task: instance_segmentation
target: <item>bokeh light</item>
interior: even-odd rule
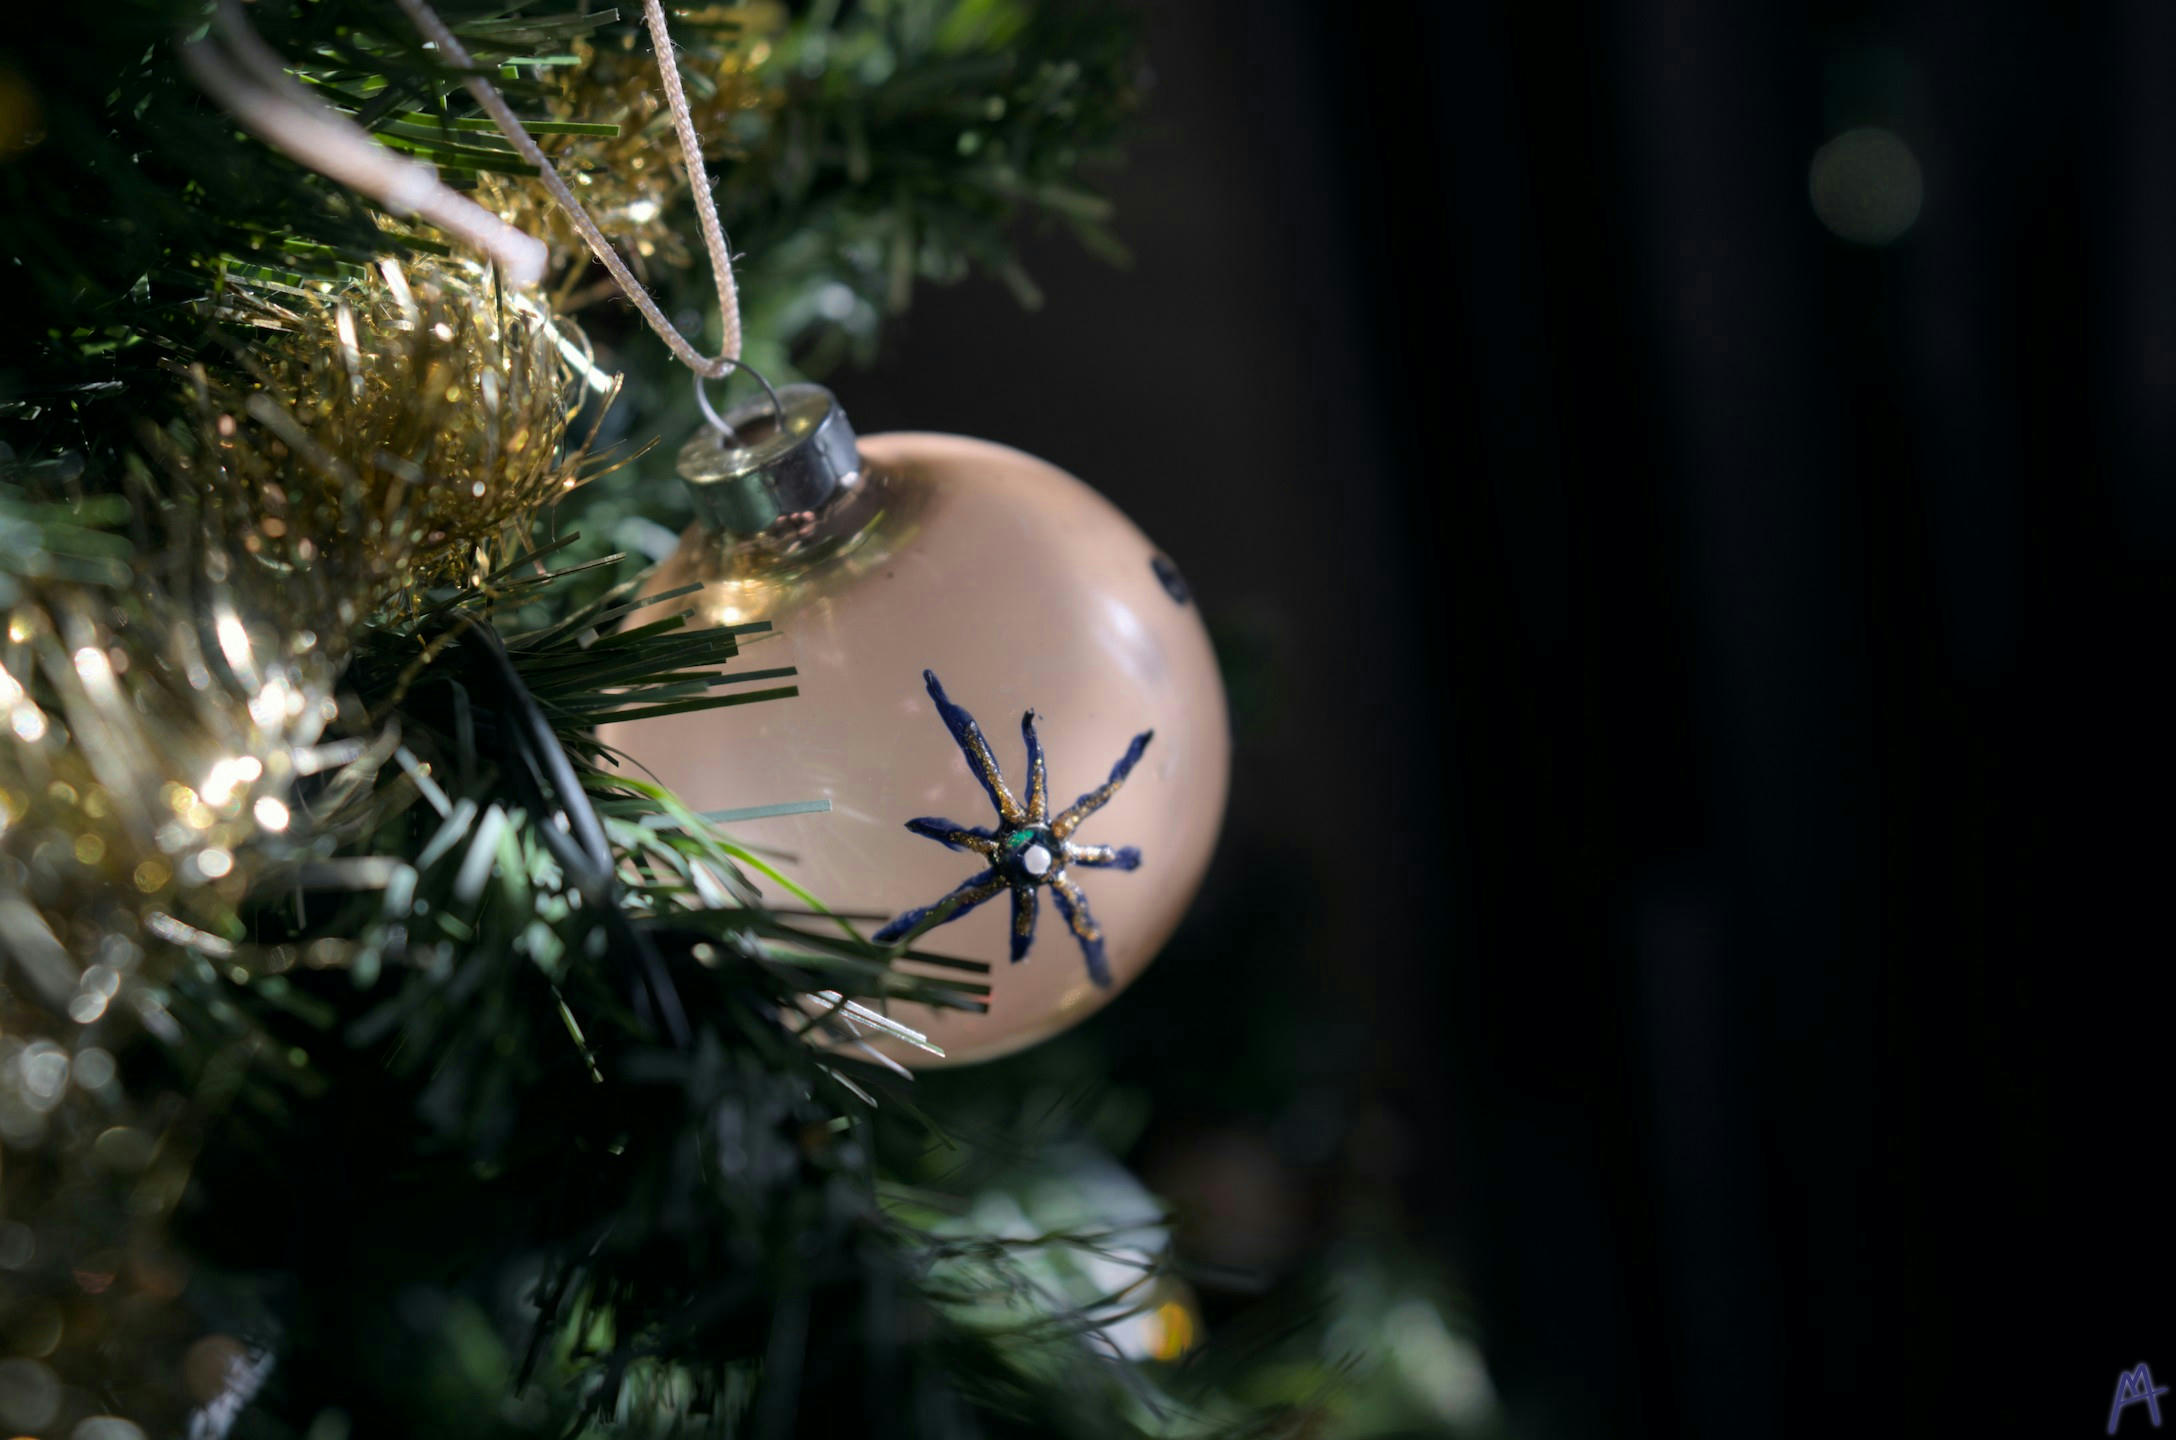
[[[1919,162],[1905,142],[1891,131],[1876,127],[1860,127],[1841,132],[1817,149],[1809,168],[1809,196],[1817,218],[1833,235],[1858,244],[1876,246],[1892,243],[1908,232],[1919,217],[1924,199],[1924,181]]]

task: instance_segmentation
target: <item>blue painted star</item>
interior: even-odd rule
[[[909,820],[905,828],[952,848],[985,856],[991,864],[934,904],[900,914],[875,935],[877,943],[891,943],[935,918],[929,928],[955,920],[1009,888],[1012,900],[1011,959],[1016,962],[1028,955],[1036,932],[1039,889],[1048,886],[1084,957],[1090,978],[1098,987],[1111,985],[1103,935],[1070,871],[1073,867],[1133,870],[1141,863],[1138,848],[1079,845],[1070,838],[1077,825],[1113,798],[1143,753],[1154,732],[1144,732],[1134,738],[1105,783],[1053,818],[1049,816],[1044,754],[1036,732],[1037,713],[1030,709],[1021,720],[1029,772],[1025,804],[1013,796],[985,736],[970,713],[950,701],[935,674],[925,669],[924,680],[939,713],[998,813],[999,826],[988,830],[930,816]]]

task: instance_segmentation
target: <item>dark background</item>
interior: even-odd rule
[[[1970,1426],[2101,1435],[2118,1371],[2145,1360],[2175,1379],[2164,1030],[2171,1018],[2166,665],[2176,441],[2176,7],[2132,5],[1306,4],[1285,0],[1174,0],[1146,8],[1155,92],[1130,168],[1109,180],[1136,266],[1117,274],[1055,240],[1029,249],[1050,303],[1026,315],[993,285],[927,294],[876,372],[841,379],[861,428],[961,429],[1036,450],[1104,488],[1186,567],[1232,671],[1240,745],[1227,837],[1194,929],[1097,1027],[1122,1077],[1156,1100],[1139,1156],[1153,1184],[1192,1198],[1204,1244],[1289,1268],[1388,1186],[1397,1227],[1456,1267],[1516,1432],[1540,1437],[1953,1432]],[[1836,239],[1808,202],[1809,162],[1825,140],[1864,124],[1894,131],[1926,177],[1918,222],[1886,246]]]

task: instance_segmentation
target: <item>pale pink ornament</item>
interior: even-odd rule
[[[738,666],[795,668],[798,698],[615,724],[601,736],[703,812],[826,800],[830,810],[732,824],[736,840],[787,856],[780,869],[837,910],[905,917],[967,886],[979,904],[923,933],[914,948],[990,963],[987,1014],[894,1004],[892,1018],[929,1036],[952,1063],[992,1058],[1032,1044],[1093,1014],[1142,972],[1172,933],[1203,879],[1224,811],[1230,758],[1226,702],[1208,636],[1178,571],[1120,511],[1077,479],[1016,449],[962,437],[904,432],[856,439],[827,391],[796,385],[781,392],[782,428],[765,402],[727,416],[732,432],[702,431],[680,455],[703,516],[647,584],[651,594],[699,582],[703,590],[636,617],[634,624],[693,605],[698,625],[770,621],[776,634],[750,637]],[[1004,789],[989,789],[956,740],[925,671],[979,724]],[[1047,770],[1047,800],[1031,817],[1032,772],[1020,722],[1031,709]],[[1154,736],[1102,804],[1081,806],[1144,732]],[[1010,960],[1022,900],[1039,919],[1024,959]],[[907,1064],[937,1064],[927,1053],[888,1045]],[[957,823],[948,847],[943,826],[906,827],[931,816]],[[1091,974],[1091,954],[1109,968],[1107,986]]]

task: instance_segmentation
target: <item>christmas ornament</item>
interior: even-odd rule
[[[701,433],[681,451],[681,474],[696,488],[703,520],[652,580],[651,594],[697,586],[701,624],[785,626],[794,666],[725,675],[725,683],[797,673],[803,702],[784,719],[763,716],[725,727],[680,713],[604,728],[599,738],[693,804],[727,812],[789,776],[804,794],[740,817],[795,857],[805,889],[892,919],[882,932],[905,942],[920,928],[945,926],[947,947],[974,959],[1027,958],[1040,889],[1051,889],[1086,963],[1078,970],[1026,965],[994,983],[987,1013],[906,1016],[957,1059],[1015,1049],[1092,1011],[1142,968],[1175,925],[1206,864],[1223,802],[1228,758],[1223,700],[1207,638],[1178,574],[1116,510],[1069,476],[1017,452],[957,437],[900,435],[858,443],[828,391],[802,386]],[[464,83],[645,321],[700,381],[739,369],[742,337],[737,282],[678,65],[660,62],[659,75],[718,291],[720,352],[705,356],[649,295],[599,223],[427,0],[395,0],[448,62],[472,73]],[[1007,799],[986,739],[967,752],[1005,828],[989,832],[927,820],[956,762],[919,716],[913,676],[952,674],[963,696],[1042,711],[1052,754],[1127,753],[1130,772],[1150,731],[1169,737],[1131,786],[1122,773],[1061,816]],[[1071,844],[1071,827],[1108,802],[1111,820],[1154,836],[1139,853]],[[1072,874],[1101,865],[1138,871],[1096,918]],[[963,886],[940,852],[909,841],[929,835],[987,853],[990,869]],[[674,54],[662,0],[642,0],[655,55]],[[1015,939],[992,912],[969,913],[1002,888],[1014,893]],[[946,700],[942,717],[966,747],[972,722],[956,723]]]
[[[771,625],[745,639],[749,681],[793,667],[799,698],[731,711],[666,716],[610,727],[599,737],[700,811],[802,803],[801,812],[733,823],[735,838],[780,853],[785,874],[836,909],[886,919],[873,938],[990,964],[987,1013],[895,1005],[892,1018],[927,1034],[953,1062],[993,1057],[1032,1043],[1093,1013],[1143,970],[1175,927],[1204,873],[1224,805],[1229,757],[1225,700],[1206,633],[1178,571],[1115,507],[1070,475],[1013,449],[963,437],[908,433],[856,438],[830,392],[805,384],[749,404],[696,435],[679,455],[701,517],[649,582],[648,594],[701,587],[634,617],[635,625],[692,609],[691,625]],[[1022,713],[1020,765],[1003,762],[970,711]],[[979,790],[996,813],[991,827],[950,820]],[[1037,935],[1045,891],[1063,919],[1066,937]],[[1049,803],[1051,785],[1093,786],[1063,810]],[[984,863],[963,877],[960,851]],[[1093,910],[1082,880],[1097,874]],[[1006,892],[1012,908],[981,907]]]

